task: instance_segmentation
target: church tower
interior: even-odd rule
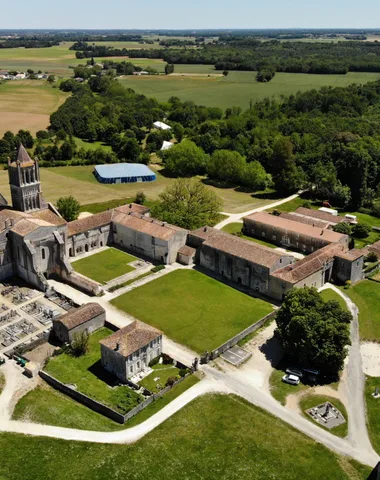
[[[38,159],[32,160],[22,144],[21,144],[18,151],[16,160],[12,162],[8,159],[8,170],[12,201],[13,208],[18,211],[27,212],[35,211],[45,207],[45,203],[42,197]]]

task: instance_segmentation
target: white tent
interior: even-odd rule
[[[170,126],[162,122],[158,121],[157,121],[153,123],[153,126],[158,129],[163,130],[170,130],[171,128]]]
[[[161,148],[161,151],[169,150],[174,144],[170,142],[166,141],[163,141],[163,144]]]

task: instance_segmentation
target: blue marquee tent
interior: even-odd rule
[[[150,182],[156,180],[156,174],[145,165],[141,164],[123,163],[118,164],[104,165],[99,165],[95,166],[94,175],[100,183],[112,184],[121,183]]]

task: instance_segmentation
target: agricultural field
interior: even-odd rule
[[[115,248],[109,248],[105,250],[72,262],[72,265],[75,271],[100,283],[104,284],[115,278],[119,277],[134,270],[134,268],[129,264],[137,260],[135,257]]]
[[[69,478],[105,480],[111,478],[129,478],[132,470],[135,479],[177,480],[179,471],[184,478],[196,478],[204,480],[246,478],[253,480],[268,478],[287,480],[310,478],[311,471],[313,480],[325,480],[327,471],[329,480],[357,480],[367,478],[372,469],[352,460],[346,456],[340,456],[278,419],[238,397],[214,394],[201,397],[186,406],[150,433],[132,445],[112,445],[58,440],[54,439],[11,434],[0,434],[0,448],[2,455],[0,466],[0,477],[5,479],[42,480],[48,479],[65,480]]]
[[[113,305],[136,318],[161,330],[172,339],[200,353],[213,350],[247,327],[273,311],[272,305],[260,299],[251,297],[199,272],[192,270],[177,270],[112,300]]]
[[[43,80],[22,80],[18,81],[6,82],[0,85],[0,138],[8,130],[15,133],[21,129],[29,130],[33,134],[42,129],[46,129],[50,123],[50,114],[57,110],[60,105],[65,101],[69,94],[52,87]]]
[[[283,73],[277,73],[270,83],[261,83],[256,81],[256,72],[236,72],[231,71],[227,77],[199,76],[193,76],[189,75],[183,76],[174,75],[154,77],[125,77],[119,80],[123,85],[147,96],[154,97],[160,101],[166,101],[172,96],[177,96],[183,101],[193,101],[198,104],[217,107],[224,109],[233,106],[238,106],[248,110],[250,100],[255,101],[261,100],[266,97],[273,97],[278,98],[282,95],[288,95],[324,86],[339,86],[343,87],[355,83],[364,83],[380,79],[380,73],[349,73],[345,75],[318,75]],[[183,66],[175,65],[175,73],[181,73],[181,68],[186,73],[196,73],[191,66]],[[214,70],[212,66],[208,66],[209,72],[202,64],[203,73],[221,73]]]

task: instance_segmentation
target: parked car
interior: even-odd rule
[[[299,376],[297,377],[301,378],[303,377],[303,373],[302,369],[290,367],[286,369],[286,373],[292,375]]]
[[[302,368],[303,372],[307,374],[315,376],[319,376],[320,375],[320,371],[315,369],[307,368]]]
[[[293,385],[297,385],[300,383],[300,379],[298,376],[289,374],[287,374],[283,376],[282,379],[283,382],[286,383]]]

